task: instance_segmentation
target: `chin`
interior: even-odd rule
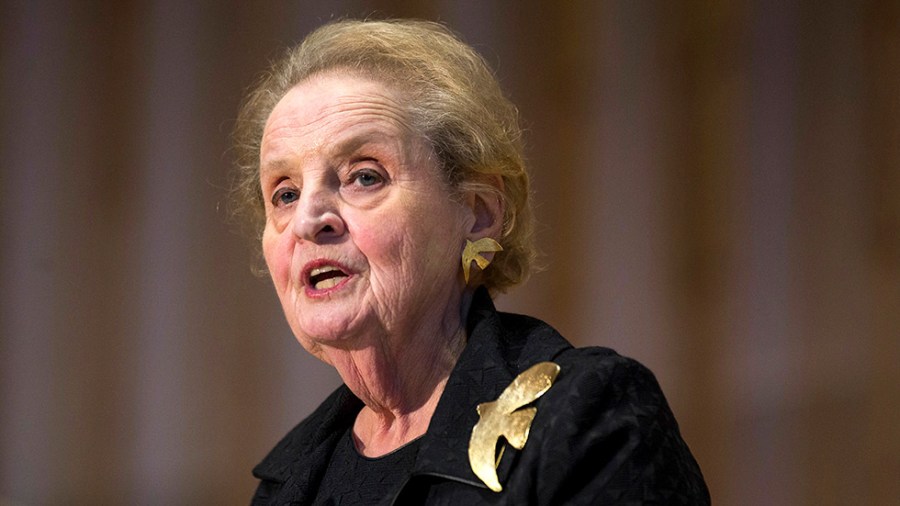
[[[335,309],[323,309],[318,311],[310,311],[312,318],[305,319],[301,317],[295,331],[295,335],[303,335],[305,340],[315,346],[331,346],[344,348],[365,328],[372,329],[372,325],[367,326],[363,323],[367,319],[356,314],[347,314]]]

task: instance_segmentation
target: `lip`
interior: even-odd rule
[[[307,296],[311,298],[321,298],[326,297],[339,290],[345,285],[354,277],[354,273],[344,265],[336,261],[328,259],[320,258],[309,262],[305,264],[301,272],[301,283]],[[336,285],[332,287],[324,289],[315,289],[309,282],[312,270],[327,266],[334,267],[345,273],[347,276]]]

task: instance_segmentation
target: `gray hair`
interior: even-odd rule
[[[248,219],[255,233],[260,234],[265,223],[264,204],[259,181],[260,146],[266,122],[272,110],[288,91],[311,76],[333,71],[342,71],[374,79],[406,93],[406,109],[411,124],[433,148],[448,183],[458,193],[469,191],[493,192],[504,205],[502,235],[498,240],[504,249],[483,274],[482,281],[491,291],[502,291],[525,280],[531,272],[536,254],[533,244],[534,223],[530,202],[529,179],[525,169],[521,131],[516,108],[504,95],[496,78],[482,57],[441,24],[414,20],[343,20],[324,25],[307,36],[300,45],[292,48],[266,72],[248,94],[240,111],[234,133],[237,163],[231,191],[233,212]]]

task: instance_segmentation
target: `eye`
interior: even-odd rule
[[[377,171],[370,169],[363,169],[353,173],[350,178],[351,184],[366,188],[375,186],[383,183],[384,179]]]
[[[282,187],[275,192],[272,198],[272,204],[277,207],[281,206],[285,206],[295,201],[299,198],[299,191],[290,187]]]

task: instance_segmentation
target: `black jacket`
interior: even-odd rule
[[[608,349],[600,347],[575,349],[549,325],[533,318],[497,312],[485,289],[475,294],[467,327],[469,341],[448,381],[420,447],[412,475],[397,497],[385,498],[384,504],[471,505],[490,504],[512,505],[615,504],[705,505],[711,502],[699,468],[678,431],[677,424],[652,373],[643,366]],[[312,502],[337,440],[352,424],[363,403],[342,385],[312,414],[289,433],[252,472],[260,481],[252,505],[304,505]],[[495,400],[520,372],[540,361],[553,361],[562,368],[554,384],[535,404],[537,410],[525,447],[520,451],[507,445],[497,470],[504,491],[495,494],[478,479],[469,466],[467,449],[472,429],[478,419],[477,404]]]

